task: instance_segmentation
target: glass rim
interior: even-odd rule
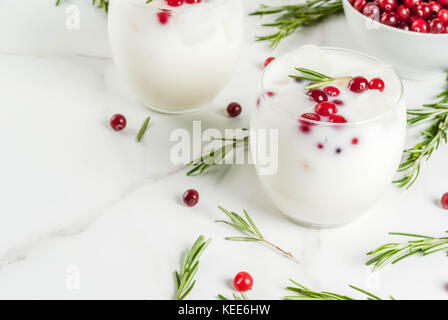
[[[198,3],[194,4],[187,4],[187,6],[172,7],[166,6],[168,7],[155,7],[151,6],[151,3],[146,3],[145,0],[125,0],[133,5],[157,12],[169,10],[170,14],[174,15],[191,11],[195,8],[205,7],[213,9],[217,8],[223,5],[228,1],[225,0],[213,0],[213,3],[205,2]],[[124,1],[122,0],[112,0],[115,1]]]
[[[315,125],[331,127],[344,127],[364,125],[369,123],[378,121],[388,116],[397,110],[404,97],[404,88],[402,80],[395,71],[392,66],[373,56],[356,50],[336,47],[324,46],[318,46],[322,51],[337,52],[359,56],[367,58],[391,69],[396,77],[400,85],[400,94],[398,98],[392,105],[389,111],[374,117],[364,120],[341,123],[335,123],[319,121],[306,118],[301,115],[297,116],[290,113],[287,113],[280,108],[276,103],[270,103],[270,107],[282,116],[285,117],[294,119],[308,123],[313,126]],[[265,78],[267,73],[277,64],[291,54],[291,53],[300,48],[299,47],[280,56],[270,63],[262,72],[261,81],[262,95],[264,96],[268,95],[269,90],[265,90]]]

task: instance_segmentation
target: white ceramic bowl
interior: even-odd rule
[[[384,61],[393,65],[401,77],[416,80],[424,80],[439,75],[443,70],[448,68],[448,34],[426,34],[402,30],[388,26],[372,20],[356,10],[353,7],[348,0],[342,0],[347,21],[357,41],[363,45],[370,54],[377,56]]]

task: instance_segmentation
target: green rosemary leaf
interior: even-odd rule
[[[421,141],[412,148],[404,150],[405,159],[399,167],[397,172],[402,173],[402,177],[394,181],[399,187],[405,187],[408,189],[415,183],[421,171],[421,166],[424,160],[429,160],[431,156],[439,147],[442,141],[447,143],[448,121],[448,89],[438,95],[439,100],[437,103],[424,105],[422,109],[412,109],[408,110],[408,125],[413,126],[425,123],[429,123],[428,127],[420,132]],[[448,80],[448,70],[447,73],[447,82]]]
[[[416,238],[420,240],[409,240],[404,243],[388,243],[366,254],[374,257],[365,264],[374,266],[374,270],[377,270],[389,264],[395,264],[412,255],[418,255],[425,256],[437,252],[448,249],[448,237],[437,238],[421,235],[405,233],[389,233],[392,235],[402,236]]]
[[[147,117],[138,133],[137,140],[139,142],[141,142],[146,131],[148,127],[151,117]]]
[[[181,267],[179,272],[176,271],[174,272],[177,289],[176,300],[184,300],[192,290],[197,280],[193,280],[198,271],[199,267],[199,260],[205,249],[207,248],[211,241],[211,239],[206,239],[201,234],[190,249],[187,249],[184,255]]]
[[[187,172],[187,176],[198,175],[202,174],[205,171],[213,166],[217,165],[221,161],[231,152],[241,149],[247,149],[249,145],[249,137],[247,132],[246,134],[248,135],[240,139],[236,138],[228,139],[229,138],[218,139],[213,140],[221,140],[222,142],[226,142],[230,141],[233,143],[225,143],[221,146],[216,149],[213,149],[212,151],[202,155],[199,158],[192,161],[188,164],[194,167]],[[242,129],[243,131],[247,131],[247,129]]]
[[[256,41],[266,41],[270,42],[271,47],[276,47],[281,41],[283,39],[289,36],[299,29],[303,27],[311,26],[319,23],[334,15],[343,13],[342,0],[307,0],[306,2],[294,5],[276,6],[271,6],[261,5],[258,10],[250,14],[252,16],[257,16],[278,15],[273,22],[263,24],[263,26],[277,29],[274,32],[265,36],[260,36],[256,37]]]
[[[255,224],[245,209],[243,211],[248,222],[257,235],[261,238],[263,238],[262,234],[260,232]]]
[[[234,300],[250,300],[246,294],[242,292],[240,292],[240,297],[238,297],[238,294],[234,293],[232,295]],[[218,299],[224,301],[228,301],[229,299],[224,296],[220,294],[218,295]]]
[[[296,287],[290,286],[285,289],[292,292],[297,293],[300,295],[285,296],[284,299],[287,300],[356,300],[348,296],[330,292],[322,291],[324,292],[318,292],[311,290],[296,282],[291,279],[290,280]],[[351,285],[349,287],[367,296],[367,300],[383,300],[375,295],[367,291]]]
[[[348,76],[342,77],[336,77],[336,78],[320,73],[316,71],[304,68],[299,67],[294,69],[303,75],[289,75],[290,78],[299,79],[313,82],[313,83],[305,87],[305,90],[309,90],[320,87],[325,86],[334,82],[335,81],[344,80],[348,80],[352,78]]]
[[[247,237],[226,237],[225,240],[236,241],[260,241],[260,239]]]

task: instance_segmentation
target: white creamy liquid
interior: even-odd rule
[[[180,112],[198,108],[211,102],[230,79],[238,58],[244,35],[243,20],[243,9],[241,0],[204,0],[199,4],[185,4],[179,7],[168,7],[163,0],[155,0],[145,5],[146,0],[111,0],[109,7],[109,36],[114,59],[119,70],[133,91],[143,104],[154,109],[167,112]],[[171,10],[165,24],[160,22],[159,15],[162,10]]]
[[[400,80],[391,68],[373,59],[355,52],[333,49],[322,49],[312,46],[306,46],[276,60],[266,69],[263,79],[264,92],[259,104],[253,112],[251,125],[252,129],[278,129],[279,138],[278,151],[278,172],[273,175],[260,175],[260,167],[256,165],[260,180],[267,194],[280,210],[298,222],[311,226],[321,227],[342,225],[351,222],[370,209],[391,184],[402,154],[406,127],[406,115]],[[343,99],[345,106],[338,106],[339,111],[347,120],[347,124],[331,124],[325,121],[309,128],[311,132],[305,133],[300,130],[299,116],[306,112],[313,112],[316,103],[306,96],[302,84],[290,79],[287,75],[299,75],[295,67],[308,68],[334,77],[345,76],[363,76],[369,79],[380,77],[384,80],[386,88],[383,92],[373,90],[360,94],[350,92],[336,85],[343,93],[338,97],[328,99]],[[274,97],[268,97],[267,92],[274,92]]]

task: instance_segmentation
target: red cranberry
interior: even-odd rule
[[[184,0],[165,0],[166,4],[169,6],[175,7],[182,6],[184,2]]]
[[[386,12],[384,13],[383,13],[380,20],[381,22],[382,23],[389,26],[394,27],[398,25],[398,19],[395,13],[391,12]]]
[[[334,151],[338,154],[340,154],[342,151],[342,149],[340,148],[338,148]]]
[[[318,149],[323,149],[324,147],[325,146],[321,143],[320,143],[317,145]]]
[[[275,93],[271,91],[266,92],[267,96],[270,97],[274,97],[275,95]]]
[[[379,0],[379,4],[380,8],[384,11],[392,11],[396,8],[397,4],[396,0]]]
[[[171,12],[168,10],[163,10],[159,12],[158,11],[157,15],[159,22],[164,25],[168,23],[169,19],[171,16]]]
[[[403,5],[399,5],[397,8],[396,13],[397,18],[401,21],[403,21],[403,22],[408,20],[410,16],[410,9]]]
[[[321,119],[321,118],[318,114],[312,113],[305,113],[301,115],[301,118],[303,118],[315,121],[320,121]],[[315,123],[306,121],[306,120],[299,119],[300,123],[307,125],[313,126],[316,125]]]
[[[441,200],[441,204],[443,208],[448,210],[448,193],[446,193],[442,196]]]
[[[344,102],[343,101],[339,99],[335,99],[335,100],[330,101],[336,105],[340,105],[340,106],[344,105]]]
[[[329,86],[324,88],[324,92],[329,96],[334,97],[338,96],[340,94],[340,90],[336,87],[332,86]]]
[[[448,8],[448,0],[440,0],[438,1],[440,5],[446,8]]]
[[[400,23],[398,26],[398,28],[403,30],[408,31],[410,30],[409,25],[406,23]]]
[[[309,134],[307,133],[311,132],[311,126],[307,125],[301,125],[299,127],[300,131],[301,131],[305,134]]]
[[[445,31],[445,26],[441,19],[436,18],[431,21],[429,27],[430,25],[430,30],[431,32],[437,34],[446,32]]]
[[[338,115],[333,115],[329,118],[329,122],[332,123],[346,123],[347,121],[344,116]]]
[[[443,9],[438,12],[437,17],[445,23],[448,22],[448,10],[444,9]]]
[[[315,110],[316,113],[321,116],[330,116],[336,114],[338,111],[337,107],[333,103],[325,101],[324,102],[320,102],[320,103],[316,105]]]
[[[195,206],[198,203],[199,199],[199,194],[196,190],[192,189],[188,189],[190,190],[185,191],[183,195],[183,201],[186,206],[191,207]]]
[[[253,285],[253,279],[251,275],[249,273],[245,272],[239,272],[235,277],[233,282],[235,289],[239,292],[245,292],[251,289]]]
[[[357,93],[362,93],[368,90],[368,83],[367,79],[361,76],[357,76],[352,79],[351,80],[349,83],[349,89],[354,92]]]
[[[430,7],[432,12],[434,13],[438,13],[440,11],[441,7],[441,6],[438,2],[434,1],[430,1],[429,4]]]
[[[364,8],[362,12],[364,15],[376,21],[379,21],[380,17],[380,8],[376,5],[372,3],[368,3]]]
[[[414,15],[411,15],[410,19],[409,17],[409,22],[411,26],[412,24],[413,23],[417,20],[418,20],[420,19],[416,16]]]
[[[416,6],[420,4],[422,2],[419,0],[403,0],[403,4],[408,8],[411,9]]]
[[[382,92],[385,88],[385,84],[383,80],[379,78],[373,78],[369,83],[369,89],[372,90],[378,90]]]
[[[186,3],[191,4],[201,3],[203,1],[201,0],[185,0]]]
[[[314,101],[319,102],[328,101],[328,99],[327,95],[323,90],[319,89],[312,89],[307,93]]]
[[[271,62],[275,60],[275,57],[270,57],[265,60],[264,67],[267,67]]]
[[[240,104],[236,102],[232,102],[234,103],[230,103],[227,108],[227,111],[230,117],[236,117],[240,115],[242,111],[242,108]]]
[[[353,138],[351,142],[353,145],[357,145],[359,143],[359,139],[355,137],[356,138]]]
[[[123,115],[119,114],[116,114],[112,116],[110,120],[110,125],[114,131],[120,131],[122,130],[126,127],[126,123],[127,123],[126,119]]]
[[[421,3],[421,4],[414,8],[413,11],[415,15],[419,18],[425,19],[429,17],[431,14],[431,8],[429,4],[427,3]]]
[[[355,0],[353,7],[358,11],[362,11],[367,2],[367,0]]]
[[[427,33],[429,29],[429,27],[425,20],[421,19],[418,19],[414,21],[411,26],[411,31],[422,33]]]

